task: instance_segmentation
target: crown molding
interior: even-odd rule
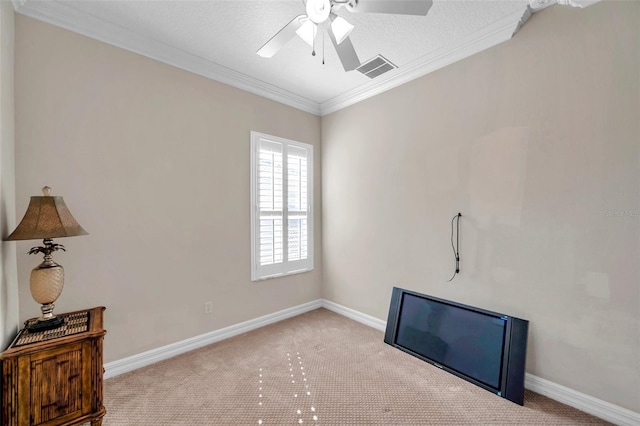
[[[526,4],[523,8],[506,16],[492,24],[482,29],[470,34],[455,42],[436,50],[430,54],[415,60],[361,86],[326,101],[320,104],[321,115],[323,116],[339,110],[401,85],[494,46],[510,39],[531,15],[530,8]]]
[[[567,6],[580,8],[584,8],[592,5],[601,1],[602,0],[529,0],[530,6],[533,12],[537,12],[550,6],[557,4],[563,6]]]
[[[316,115],[320,114],[319,104],[316,102],[277,87],[171,46],[162,43],[78,10],[57,1],[43,1],[13,0],[14,10],[18,13],[80,34],[124,49],[246,91]]]
[[[58,1],[12,0],[16,12],[156,60],[295,108],[312,114],[321,116],[329,114],[391,89],[432,72],[510,39],[530,15],[531,10],[526,6],[486,27],[397,69],[354,89],[321,103],[316,102],[213,62],[139,34],[78,10]]]

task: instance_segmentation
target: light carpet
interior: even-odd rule
[[[324,309],[318,309],[105,381],[105,405],[108,410],[103,425],[433,425],[592,425],[609,423],[585,413],[527,390],[524,406],[519,406],[390,346],[383,343],[383,333]]]

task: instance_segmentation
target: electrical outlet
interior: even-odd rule
[[[213,313],[213,309],[212,302],[210,301],[206,302],[205,301],[204,308],[205,314],[211,314]]]

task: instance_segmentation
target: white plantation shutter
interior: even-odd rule
[[[312,198],[312,181],[313,147],[309,145],[263,134],[251,132],[251,196],[252,212],[251,216],[252,256],[252,280],[257,280],[306,271],[313,269],[313,234],[311,202]]]
[[[307,172],[308,168],[307,161],[307,150],[302,148],[292,146],[288,148],[287,157],[287,167],[288,171],[287,175],[288,189],[287,193],[288,209],[288,258],[290,261],[295,260],[303,260],[307,258],[307,244],[308,240],[307,235]]]

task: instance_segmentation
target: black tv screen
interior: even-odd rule
[[[402,309],[399,316],[396,343],[408,349],[421,354],[442,365],[446,365],[450,368],[475,379],[495,389],[499,388],[502,366],[502,359],[506,325],[506,318],[488,315],[404,293],[402,303]]]
[[[522,405],[524,398],[524,383],[528,321],[518,318],[394,287],[392,295],[384,341],[389,344],[505,398]]]

